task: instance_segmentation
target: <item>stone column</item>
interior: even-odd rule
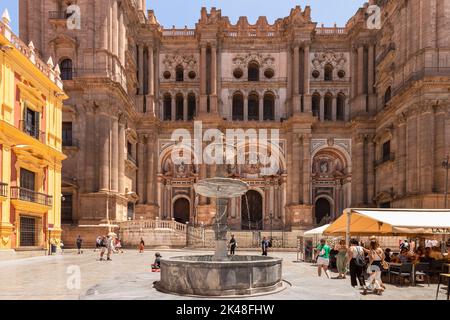
[[[361,44],[358,48],[358,95],[362,95],[364,92],[364,46],[362,45]]]
[[[353,207],[364,206],[363,188],[364,189],[364,164],[365,160],[364,151],[365,134],[357,134],[354,138],[355,144],[354,148],[352,148],[352,159],[358,159],[358,161],[354,161],[352,167],[352,197]]]
[[[303,193],[303,202],[307,205],[311,205],[311,160],[312,162],[311,155],[311,134],[304,134],[303,137]]]
[[[440,105],[436,108],[435,117],[435,134],[436,132],[435,141],[435,148],[434,155],[435,153],[434,166],[434,188],[436,192],[441,193],[445,193],[445,174],[443,174],[442,163],[446,156],[446,135],[445,124],[446,112],[445,108]]]
[[[358,88],[357,84],[358,80],[358,69],[357,62],[358,62],[356,50],[353,46],[350,54],[350,58],[351,66],[350,64],[351,72],[351,87],[350,94],[351,98],[355,98],[357,95]]]
[[[140,198],[139,201],[140,204],[144,204],[145,202],[145,170],[144,147],[145,148],[144,140],[142,136],[141,135],[138,139],[138,141],[139,141],[137,146],[138,150],[138,167],[137,182],[138,194]]]
[[[148,94],[147,101],[147,112],[151,114],[152,115],[156,115],[155,104],[155,82],[154,61],[154,52],[152,47],[148,47],[148,86],[147,90]]]
[[[337,98],[335,94],[332,98],[332,121],[336,121],[337,119]]]
[[[118,119],[116,116],[112,116],[111,119],[112,124],[111,129],[111,190],[115,192],[119,191],[118,185],[119,183],[119,151],[120,153],[119,146],[119,128]]]
[[[151,135],[147,139],[146,147],[147,145],[147,200],[147,204],[151,205],[155,203],[156,171],[155,170],[155,155],[157,151],[156,142],[156,137]]]
[[[118,56],[118,47],[119,49],[118,42],[118,33],[119,35],[118,28],[118,3],[117,1],[113,1],[112,6],[112,37],[113,53],[117,58]]]
[[[305,44],[304,49],[304,81],[303,85],[304,85],[303,102],[304,110],[302,110],[306,113],[310,113],[311,111],[311,105],[310,84],[310,48],[309,44]]]
[[[264,121],[264,97],[262,94],[259,98],[259,121]]]
[[[99,115],[100,135],[100,148],[99,152],[100,156],[100,162],[99,167],[100,171],[99,180],[99,187],[100,191],[109,191],[110,187],[110,125],[110,119],[105,110]]]
[[[371,205],[374,201],[374,200],[376,189],[375,169],[374,167],[376,147],[376,145],[373,140],[374,137],[369,135],[368,137],[367,146],[367,204]]]
[[[298,187],[300,183],[299,178],[300,178],[299,174],[300,170],[300,142],[301,136],[297,134],[293,133],[292,148],[292,152],[293,156],[292,161],[293,161],[292,166],[292,183],[293,189],[291,203],[294,204],[299,204],[299,202],[300,196]]]
[[[176,95],[172,95],[171,100],[171,120],[174,121],[176,120]]]
[[[119,132],[118,136],[119,140],[119,152],[118,157],[119,161],[118,165],[119,169],[118,175],[119,174],[118,190],[120,194],[124,194],[125,192],[125,162],[126,146],[125,141],[126,137],[125,132],[125,121],[123,117],[122,117],[119,122]]]
[[[345,117],[345,121],[349,121],[350,119],[350,115],[349,98],[347,97],[345,97],[344,105],[345,111],[344,109]]]
[[[217,49],[215,45],[214,44],[211,48],[211,94],[212,96],[216,96],[217,94]]]
[[[207,48],[205,44],[201,44],[200,57],[200,109],[200,114],[208,112],[207,111],[207,65]]]
[[[85,129],[86,130],[85,141],[85,192],[89,193],[96,191],[95,184],[96,186],[95,179],[96,163],[95,158],[96,154],[95,149],[96,149],[95,144],[95,116],[92,107],[89,106],[85,108],[86,112],[86,117],[87,121]]]
[[[294,85],[293,93],[294,93],[292,102],[293,104],[293,108],[294,114],[299,114],[301,111],[301,101],[299,93],[300,81],[299,77],[300,75],[300,51],[299,46],[297,43],[294,47],[294,55],[293,70],[294,74],[293,81],[293,87]]]
[[[245,93],[244,98],[244,121],[248,121],[248,97]]]
[[[144,78],[143,61],[144,53],[143,55],[144,50],[143,45],[139,44],[138,49],[138,53],[139,59],[138,57],[139,63],[138,67],[139,69],[139,94],[142,95],[144,94],[144,86],[143,88],[144,82]]]
[[[293,69],[294,75],[293,79],[294,87],[293,93],[294,91],[294,95],[298,95],[299,93],[300,79],[299,81],[300,70],[299,65],[300,59],[299,50],[299,46],[297,43],[294,47],[294,51],[293,58],[294,56]]]
[[[418,163],[417,144],[418,140],[417,129],[417,110],[412,110],[409,115],[407,122],[407,144],[406,155],[407,161],[406,165],[407,171],[407,194],[416,194],[418,191],[418,171],[417,173]]]
[[[375,66],[375,52],[374,45],[369,45],[368,50],[368,94],[370,95],[374,94],[374,78],[375,74],[374,70]]]
[[[417,143],[419,146],[418,156],[420,165],[418,175],[420,178],[420,183],[419,190],[421,194],[428,194],[433,193],[433,187],[434,167],[433,163],[435,152],[435,126],[433,105],[431,103],[420,106],[421,113],[418,119],[418,139]]]
[[[321,95],[320,102],[320,121],[322,122],[324,121],[325,111],[324,101],[324,97],[325,96]]]
[[[119,24],[118,31],[119,29],[118,35],[119,49],[118,47],[119,53],[119,59],[122,66],[123,67],[125,67],[125,35],[124,18],[123,10],[120,10],[119,17]]]
[[[406,151],[407,147],[406,134],[406,117],[398,117],[398,140],[397,144],[398,148],[398,157],[397,161],[398,173],[398,182],[399,186],[397,192],[400,197],[406,195]]]
[[[183,120],[186,121],[188,120],[188,97],[187,92],[184,96],[183,101]]]

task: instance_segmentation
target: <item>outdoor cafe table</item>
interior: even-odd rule
[[[412,285],[415,286],[416,284],[416,274],[415,265],[416,264],[412,263],[412,267],[411,274]],[[396,269],[400,271],[401,269],[402,263],[390,263],[389,266],[389,274],[392,267],[395,269]]]

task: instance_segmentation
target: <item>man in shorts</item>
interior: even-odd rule
[[[321,239],[319,244],[316,248],[317,254],[316,259],[318,267],[318,276],[321,277],[323,268],[324,272],[329,279],[330,275],[328,270],[330,259],[329,261],[331,248],[326,244],[326,240],[325,239]]]

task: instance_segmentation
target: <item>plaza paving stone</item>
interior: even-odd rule
[[[150,272],[150,266],[154,259],[155,251],[146,251],[143,255],[134,250],[128,250],[121,254],[114,254],[111,262],[99,261],[99,253],[92,250],[85,250],[81,256],[72,251],[50,256],[43,256],[28,258],[0,260],[0,299],[7,300],[24,299],[53,300],[61,299],[70,300],[106,300],[113,299],[160,300],[164,299],[177,300],[195,298],[163,294],[153,289],[153,282],[159,280],[161,274]],[[283,259],[283,279],[292,285],[279,293],[248,298],[250,300],[374,300],[434,300],[436,291],[436,285],[420,285],[416,287],[400,287],[388,284],[386,292],[381,297],[373,295],[364,296],[350,286],[350,280],[337,280],[324,277],[318,278],[315,267],[308,263],[296,263],[296,253],[290,252],[277,252],[272,254]],[[70,266],[79,266],[81,277],[80,288],[71,290],[67,285],[70,274],[67,273]],[[177,250],[161,250],[163,257],[204,254],[212,253],[207,251]],[[260,254],[256,252],[240,252],[237,254]],[[442,291],[439,299],[445,299]]]

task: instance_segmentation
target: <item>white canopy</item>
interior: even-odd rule
[[[324,231],[330,226],[330,224],[326,224],[326,225],[310,230],[304,233],[305,238],[306,237],[310,236],[319,236],[323,235]]]
[[[429,210],[407,209],[346,209],[343,215],[328,227],[324,232],[324,234],[332,235],[343,234],[372,235],[394,235],[405,234],[428,235],[437,235],[450,234],[450,210]]]

